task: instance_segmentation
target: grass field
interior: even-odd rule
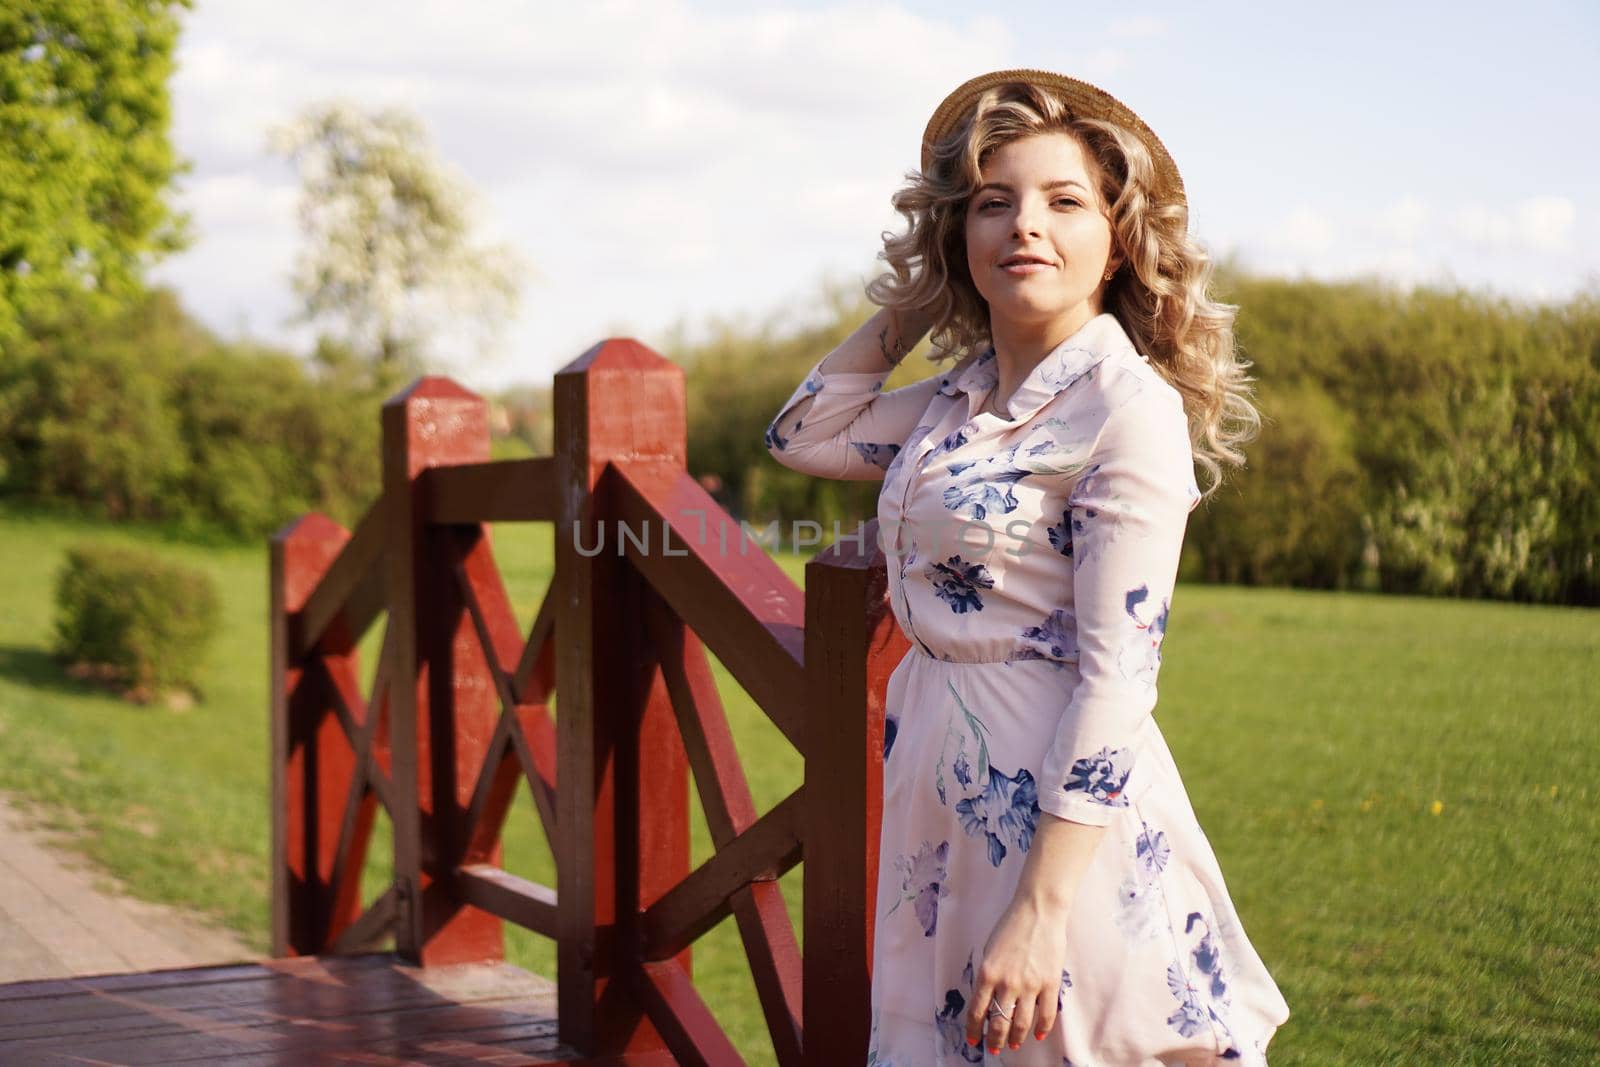
[[[1165,648],[1159,718],[1251,939],[1280,985],[1293,1013],[1272,1044],[1273,1065],[1559,1064],[1600,1061],[1600,827],[1596,712],[1600,707],[1600,612],[1479,602],[1182,585],[1174,599]],[[267,935],[267,570],[265,546],[205,547],[165,539],[160,532],[0,510],[0,789],[34,802],[58,824],[79,828],[81,848],[142,896],[209,912],[264,949]],[[224,623],[212,648],[202,702],[185,711],[125,706],[65,676],[48,655],[54,573],[68,545],[80,541],[137,542],[212,573],[224,593]],[[751,1064],[772,1064],[734,924],[725,922],[695,946],[696,981]],[[800,759],[719,667],[718,678],[759,808],[775,804],[801,781]],[[494,531],[497,554],[524,626],[549,578],[549,529],[507,526]],[[553,885],[551,859],[525,793],[507,829],[507,867]],[[512,961],[553,975],[553,945],[507,929]],[[709,835],[695,811],[694,860],[710,854]],[[798,923],[800,871],[782,884]],[[799,581],[804,561],[786,556],[781,564]],[[381,860],[369,872],[375,888],[386,869]]]

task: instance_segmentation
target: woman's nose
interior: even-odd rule
[[[1024,200],[1019,204],[1013,220],[1014,238],[1019,238],[1024,235],[1038,236],[1042,231],[1039,219],[1039,207],[1030,199]]]

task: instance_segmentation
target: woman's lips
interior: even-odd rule
[[[1013,276],[1024,276],[1054,269],[1050,264],[1029,261],[1000,266],[1003,272]]]

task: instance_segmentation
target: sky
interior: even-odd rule
[[[882,231],[904,228],[889,199],[918,161],[922,127],[945,94],[973,75],[1010,67],[1048,68],[1093,82],[1131,106],[1164,141],[1185,179],[1192,232],[1216,259],[1232,256],[1246,269],[1290,277],[1377,276],[1401,286],[1441,283],[1532,301],[1559,300],[1600,283],[1600,3],[1125,4],[1009,3],[981,15],[972,3],[593,2],[578,4],[443,0],[196,0],[184,21],[174,81],[174,143],[193,169],[180,179],[173,202],[192,216],[195,243],[151,273],[219,334],[310,351],[289,279],[299,244],[296,172],[266,147],[268,129],[308,104],[340,97],[362,106],[408,106],[427,124],[437,153],[475,193],[477,239],[511,245],[531,266],[518,313],[495,344],[444,336],[437,369],[480,391],[540,383],[603,338],[628,335],[659,348],[675,323],[693,337],[711,321],[805,321],[820,313],[823,280],[857,287],[877,272]]]

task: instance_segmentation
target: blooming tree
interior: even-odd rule
[[[301,182],[299,216],[304,242],[294,270],[293,285],[303,303],[299,320],[312,323],[382,372],[419,370],[429,354],[428,344],[439,331],[467,328],[492,343],[516,308],[525,263],[509,245],[477,245],[473,240],[473,196],[467,184],[435,157],[429,136],[419,118],[396,107],[368,112],[342,100],[311,105],[269,133],[269,148],[297,165]]]

